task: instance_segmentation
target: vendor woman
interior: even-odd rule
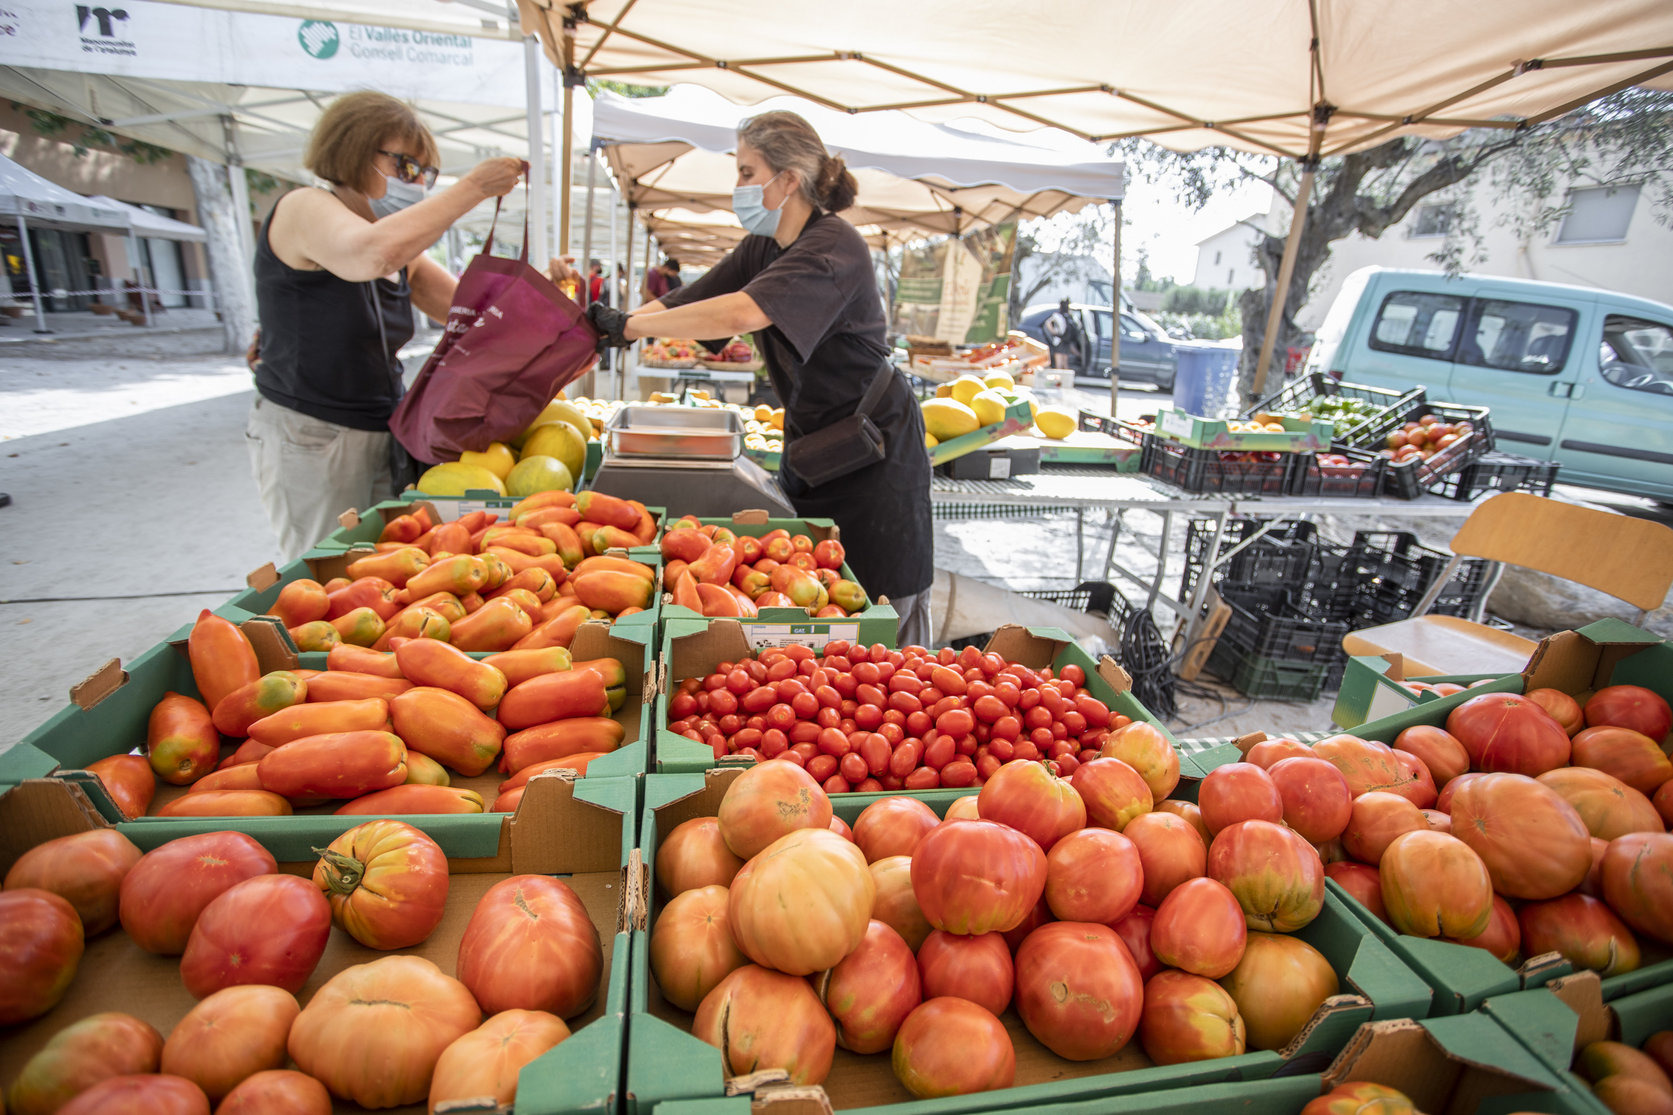
[[[597,304],[588,311],[610,344],[623,345],[645,337],[725,338],[754,332],[777,395],[785,404],[787,447],[780,480],[800,516],[835,520],[852,569],[870,596],[887,596],[899,614],[901,646],[931,642],[929,595],[933,577],[930,469],[920,408],[906,379],[891,366],[884,314],[868,247],[854,227],[834,214],[853,204],[857,184],[841,158],[831,156],[810,124],[793,113],[775,110],[742,122],[737,132],[735,212],[749,236],[705,275],[627,314]],[[875,376],[880,376],[881,397],[867,412],[886,443],[885,458],[814,486],[787,464],[794,441],[854,415]]]

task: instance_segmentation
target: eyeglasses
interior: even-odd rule
[[[439,174],[439,168],[424,166],[410,155],[384,150],[377,152],[394,160],[399,181],[411,184],[422,181],[426,188],[434,186]]]

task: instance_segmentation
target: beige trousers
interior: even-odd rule
[[[387,432],[362,431],[313,418],[271,402],[258,394],[252,405],[245,433],[251,464],[265,508],[279,542],[281,564],[293,561],[338,528],[339,515],[347,509],[363,510],[393,495],[390,467],[391,435]]]

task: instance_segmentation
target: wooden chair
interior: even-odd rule
[[[1505,673],[1522,671],[1536,646],[1533,641],[1459,617],[1427,614],[1429,609],[1464,557],[1475,557],[1536,570],[1591,587],[1640,608],[1638,620],[1662,605],[1673,582],[1673,528],[1656,522],[1519,492],[1496,495],[1475,509],[1451,541],[1452,559],[1425,592],[1411,618],[1349,633],[1342,641],[1349,656],[1402,654],[1406,677],[1483,673]]]

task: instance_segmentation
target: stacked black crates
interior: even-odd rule
[[[1321,537],[1311,523],[1289,522],[1270,527],[1263,520],[1227,520],[1219,554],[1233,554],[1214,570],[1213,586],[1231,613],[1209,656],[1207,669],[1250,697],[1309,701],[1339,686],[1347,662],[1341,639],[1350,631],[1408,617],[1433,579],[1443,570],[1450,557],[1402,532],[1360,532],[1346,545]],[[1430,610],[1459,616],[1473,612],[1488,589],[1489,563],[1466,558]],[[1190,523],[1181,596],[1187,600],[1204,571],[1217,524],[1212,518]]]

